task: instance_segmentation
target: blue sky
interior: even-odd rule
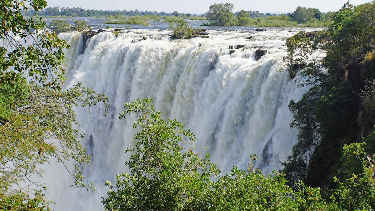
[[[339,10],[348,0],[228,0],[224,1],[210,0],[134,0],[47,0],[49,6],[56,7],[54,6],[67,7],[79,7],[87,9],[110,10],[133,10],[137,9],[143,11],[147,10],[151,11],[166,12],[170,12],[177,11],[181,13],[190,13],[201,14],[207,12],[209,8],[209,6],[215,3],[226,3],[226,2],[234,4],[234,12],[242,10],[246,10],[259,11],[265,13],[284,13],[293,12],[297,6],[300,6],[314,8],[318,8],[321,12],[335,11]],[[350,3],[356,5],[371,2],[371,0],[350,0]]]

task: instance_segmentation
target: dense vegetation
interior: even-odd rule
[[[330,18],[333,12],[322,13],[317,9],[313,8],[297,7],[293,13],[279,15],[267,13],[265,14],[258,11],[248,11],[242,10],[233,14],[233,4],[229,3],[221,3],[217,4],[214,4],[209,7],[209,11],[202,15],[180,13],[176,11],[169,13],[153,11],[123,10],[87,10],[80,8],[71,8],[49,7],[36,12],[33,10],[23,11],[23,15],[32,16],[36,14],[39,16],[54,17],[106,17],[106,24],[131,24],[148,26],[150,20],[157,21],[162,21],[172,23],[188,19],[193,20],[208,20],[210,26],[246,26],[269,27],[327,27],[331,22]]]
[[[313,33],[300,33],[287,40],[292,79],[298,71],[310,79],[308,83],[312,86],[299,102],[291,102],[289,106],[294,115],[292,126],[299,129],[299,141],[293,148],[293,154],[285,165],[285,171],[290,182],[300,180],[313,187],[331,188],[336,186],[332,178],[336,174],[341,181],[347,179],[348,166],[360,163],[358,158],[348,159],[347,150],[357,148],[362,156],[361,161],[375,152],[373,135],[374,119],[374,100],[373,95],[374,91],[375,61],[375,26],[373,22],[375,18],[375,3],[373,2],[354,7],[348,3],[338,12],[333,15],[333,24],[325,31]],[[323,60],[307,59],[317,51],[323,51],[327,54]],[[354,173],[358,174],[363,173],[362,169],[357,169]],[[320,71],[324,68],[328,73]]]
[[[108,24],[123,24],[138,25],[149,26],[149,17],[145,16],[131,16],[129,17],[122,17],[118,19],[106,21],[105,23]]]
[[[194,150],[194,136],[189,130],[185,130],[179,121],[173,120],[162,120],[160,112],[155,111],[150,99],[138,100],[125,104],[125,111],[119,117],[124,118],[129,114],[135,113],[138,118],[133,127],[140,127],[141,131],[135,135],[136,144],[134,148],[127,150],[132,153],[130,160],[126,162],[131,171],[117,176],[116,184],[106,183],[110,188],[108,192],[108,197],[103,200],[106,210],[278,210],[282,209],[295,210],[302,210],[318,208],[334,210],[338,205],[326,203],[320,196],[319,189],[307,188],[300,192],[295,192],[286,185],[286,181],[281,175],[263,175],[261,171],[254,169],[250,162],[249,170],[241,170],[234,167],[230,173],[222,176],[216,165],[210,162],[208,154],[205,158],[200,157]]]
[[[165,16],[188,17],[193,17],[197,15],[187,13],[187,14],[175,11],[171,13],[153,11],[125,10],[88,10],[81,8],[73,7],[75,8],[57,7],[48,7],[44,9],[36,11],[32,8],[26,11],[22,11],[25,16],[33,16],[36,14],[39,16],[56,16],[63,17],[61,16],[70,17],[96,17],[117,16]]]
[[[0,35],[1,39],[0,48],[0,209],[11,210],[48,209],[48,204],[43,195],[46,188],[34,182],[35,177],[42,176],[40,165],[49,162],[52,156],[65,166],[75,182],[75,186],[89,187],[84,181],[80,166],[89,162],[89,158],[79,140],[80,134],[76,128],[78,124],[72,106],[90,106],[100,101],[106,101],[106,98],[79,84],[67,89],[61,89],[64,81],[64,71],[62,67],[64,56],[62,49],[68,47],[64,40],[60,40],[54,33],[42,32],[47,25],[40,19],[25,19],[20,12],[31,7],[35,10],[43,9],[46,5],[46,1],[40,0],[29,1],[23,0],[2,0],[0,4]],[[70,169],[65,165],[68,160],[74,161],[75,169]]]
[[[92,27],[88,25],[86,21],[77,20],[75,21],[73,26],[69,25],[66,20],[57,19],[53,19],[55,20],[52,20],[49,26],[49,28],[57,34],[64,32],[73,31],[77,31],[81,32],[87,30],[93,30],[90,28]]]
[[[219,4],[214,4],[209,7],[209,10],[206,14],[207,19],[210,23],[211,26],[245,26],[274,27],[294,27],[298,26],[313,27],[319,27],[328,26],[330,23],[330,17],[331,13],[322,14],[318,9],[299,7],[293,12],[287,15],[284,14],[280,15],[256,15],[260,13],[255,13],[251,11],[242,10],[236,13],[236,14],[232,12],[234,4],[228,3],[221,3]]]
[[[171,39],[188,39],[200,36],[200,37],[204,38],[208,38],[209,37],[205,29],[201,29],[197,28],[198,29],[193,29],[187,22],[183,20],[179,20],[179,21],[171,23],[170,29],[174,30],[173,31],[171,35]]]
[[[136,142],[135,147],[127,150],[132,155],[126,163],[130,171],[117,176],[115,186],[109,180],[106,184],[110,189],[107,196],[102,201],[107,210],[348,210],[359,209],[372,210],[375,206],[374,196],[375,188],[374,178],[375,174],[375,166],[370,156],[367,160],[362,145],[346,146],[342,164],[348,167],[344,173],[347,178],[342,183],[337,182],[337,188],[327,197],[323,197],[320,188],[312,188],[305,185],[301,182],[294,184],[294,189],[287,185],[287,181],[282,174],[274,173],[270,175],[265,175],[259,170],[254,168],[252,162],[256,159],[253,155],[247,170],[241,170],[234,166],[230,173],[222,175],[216,166],[209,159],[209,155],[202,159],[196,151],[194,144],[195,137],[189,130],[185,130],[183,125],[176,120],[163,120],[160,112],[155,110],[151,99],[144,99],[125,104],[125,112],[120,114],[120,119],[126,118],[127,115],[135,114],[138,120],[134,122],[133,128],[140,128],[140,132],[135,135]],[[362,174],[352,174],[354,168]]]
[[[205,18],[203,17],[189,16],[184,15],[174,16],[160,16],[154,15],[134,16],[127,16],[115,15],[113,16],[106,16],[106,20],[107,18],[109,20],[104,23],[109,24],[125,24],[138,25],[149,26],[149,21],[157,21],[171,23],[175,23],[187,20],[187,19],[192,20],[205,20]]]

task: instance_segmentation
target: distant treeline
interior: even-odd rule
[[[24,11],[22,15],[29,16],[33,16],[36,14],[40,16],[58,16],[81,17],[100,17],[120,15],[133,16],[153,15],[166,16],[184,16],[189,17],[193,16],[198,17],[202,17],[206,14],[200,14],[180,13],[176,11],[170,13],[154,11],[150,11],[146,10],[147,11],[131,10],[87,10],[82,8],[76,7],[71,8],[63,7],[48,7],[43,10],[35,12],[35,10]],[[263,13],[258,12],[260,11],[248,11],[250,17],[255,18],[273,16],[277,16],[277,14]]]
[[[76,7],[71,8],[63,7],[48,7],[43,10],[35,12],[34,10],[23,11],[23,15],[28,16],[33,16],[36,14],[39,16],[60,18],[58,17],[104,17],[109,20],[105,24],[131,24],[148,26],[150,21],[160,21],[174,23],[187,19],[194,20],[206,20],[209,22],[203,24],[207,26],[244,26],[267,27],[328,27],[331,23],[332,12],[322,13],[318,9],[314,8],[297,7],[292,13],[284,14],[261,13],[258,11],[248,11],[242,10],[238,12],[233,12],[234,5],[230,3],[212,4],[206,13],[202,14],[179,13],[178,11],[170,12],[171,13],[153,11],[125,10],[88,10]]]
[[[24,16],[34,16],[34,14],[41,16],[59,16],[82,17],[96,17],[113,16],[117,15],[136,16],[149,15],[172,16],[188,16],[186,17],[195,16],[199,16],[199,15],[187,13],[179,13],[175,11],[171,13],[152,11],[147,11],[149,10],[144,11],[134,10],[87,10],[82,8],[76,7],[71,8],[63,7],[48,7],[43,10],[35,12],[34,10],[23,11]]]

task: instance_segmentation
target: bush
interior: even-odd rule
[[[286,185],[286,181],[280,174],[263,175],[261,171],[253,168],[250,161],[248,170],[241,170],[236,167],[232,169],[231,173],[221,176],[219,171],[215,164],[211,163],[208,155],[202,159],[194,149],[194,136],[189,130],[185,130],[180,122],[173,120],[162,120],[160,112],[155,110],[151,99],[138,100],[125,104],[125,112],[120,114],[120,120],[129,114],[135,114],[138,120],[134,122],[133,128],[140,128],[140,132],[133,137],[137,141],[134,148],[126,150],[132,153],[130,160],[125,163],[129,168],[129,173],[124,173],[116,176],[116,184],[106,183],[109,187],[108,196],[102,200],[106,210],[306,210],[310,209],[329,210],[337,210],[336,204],[326,202],[320,195],[320,189],[307,187],[301,184],[300,189],[296,192]],[[249,160],[254,161],[255,157],[251,156]]]
[[[186,21],[182,20],[175,22],[173,26],[172,24],[170,28],[173,30],[173,34],[171,36],[172,39],[186,39],[194,37],[193,34],[194,30],[191,27]]]
[[[104,23],[109,24],[123,24],[138,25],[149,26],[149,19],[145,16],[131,16],[126,19],[114,20],[107,21]]]
[[[63,32],[67,32],[71,30],[70,26],[67,22],[66,20],[55,19],[53,20],[52,20],[49,26],[52,30],[56,32],[56,34],[62,33]]]
[[[83,21],[78,20],[74,22],[75,24],[74,29],[77,31],[81,32],[86,30],[90,30],[92,29],[90,25],[87,25],[87,22],[82,20]]]

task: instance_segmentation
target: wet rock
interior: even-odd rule
[[[238,45],[234,48],[237,49],[244,48],[246,46],[244,45]]]
[[[309,32],[305,33],[305,36],[308,38],[315,38],[318,32],[319,31],[311,31],[313,32]]]
[[[83,54],[85,49],[86,49],[87,41],[94,36],[98,34],[99,34],[99,32],[90,30],[91,31],[85,31],[82,33],[83,39],[83,47],[81,52],[78,53]]]
[[[302,69],[307,65],[303,63],[296,63],[292,64],[292,65],[291,69],[292,68],[295,70]]]
[[[255,56],[255,60],[258,61],[263,56],[267,53],[267,50],[259,49],[257,51],[256,49]]]

